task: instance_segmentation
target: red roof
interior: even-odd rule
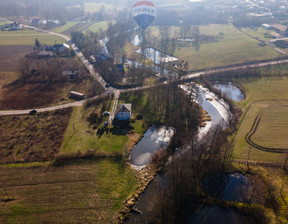
[[[155,7],[155,5],[149,1],[140,1],[136,3],[135,3],[133,7],[141,6],[142,5],[146,5]]]

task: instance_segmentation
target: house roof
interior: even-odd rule
[[[288,27],[280,24],[275,24],[271,26],[278,30],[282,32],[285,32],[287,28]]]
[[[71,71],[63,71],[62,74],[63,75],[69,76],[74,75],[78,75],[78,71],[73,70]]]
[[[119,104],[118,107],[117,113],[122,112],[131,112],[131,110],[132,104]]]

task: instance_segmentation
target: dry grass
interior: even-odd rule
[[[72,111],[72,107],[67,109],[60,110],[52,112],[39,113],[33,116],[28,115],[18,116],[4,116],[0,117],[0,163],[26,162],[30,162],[52,160],[59,151],[64,137],[64,133],[68,124]]]

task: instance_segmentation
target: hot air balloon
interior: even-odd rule
[[[135,3],[132,9],[132,16],[139,26],[144,30],[153,22],[156,16],[157,12],[157,10],[154,4],[149,1],[137,1],[139,2]]]

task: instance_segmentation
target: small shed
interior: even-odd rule
[[[84,94],[78,92],[72,91],[70,91],[70,95],[69,98],[79,100],[83,100],[85,98]]]
[[[131,110],[132,104],[119,104],[117,112],[115,115],[115,119],[116,118],[119,120],[130,120],[131,118]]]
[[[71,79],[78,79],[79,77],[79,72],[75,70],[70,70],[72,71],[63,71],[62,74],[63,76],[68,77]]]

